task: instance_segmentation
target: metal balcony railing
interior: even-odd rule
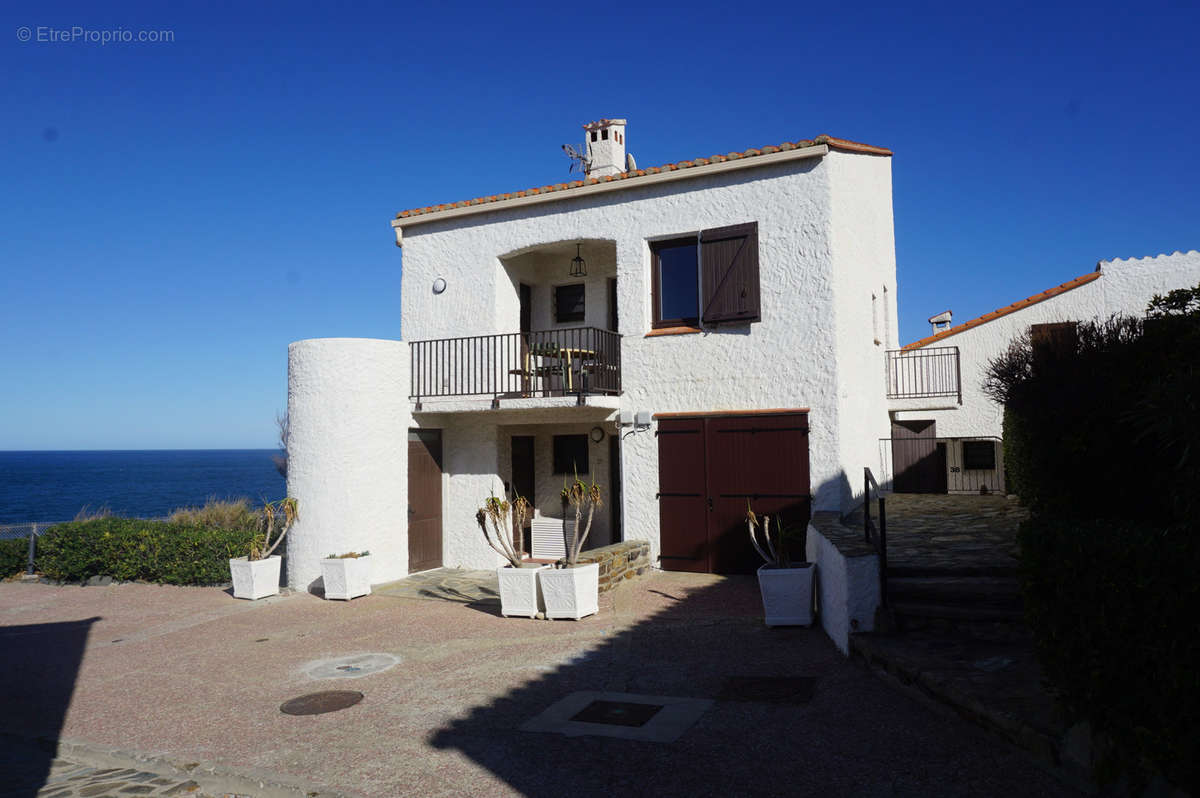
[[[954,397],[960,405],[962,398],[959,348],[955,347],[935,347],[910,350],[890,350],[886,352],[886,375],[887,395],[888,399]]]
[[[499,406],[501,399],[575,395],[581,405],[586,395],[621,393],[620,356],[620,334],[591,326],[504,334],[415,341],[410,344],[411,370],[411,397],[419,405],[424,398],[445,397],[491,396],[493,406]]]

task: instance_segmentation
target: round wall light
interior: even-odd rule
[[[597,426],[591,429],[590,433],[590,437],[593,442],[599,443],[605,438],[605,431],[601,427]]]
[[[438,277],[433,281],[432,289],[434,294],[441,294],[446,290],[447,284],[445,279]]]

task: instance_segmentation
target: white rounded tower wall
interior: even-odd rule
[[[310,590],[320,577],[320,560],[332,554],[370,550],[372,584],[403,578],[408,572],[407,519],[407,436],[412,422],[409,398],[409,345],[400,341],[369,339],[332,338],[297,341],[289,346],[288,375],[288,495],[297,500],[299,517],[288,537],[287,583],[294,590]]]

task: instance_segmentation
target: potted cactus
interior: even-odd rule
[[[321,568],[325,599],[348,600],[371,593],[370,578],[370,551],[350,552],[338,555],[331,555],[321,561]]]
[[[575,511],[574,525],[566,547],[566,556],[552,568],[539,572],[547,618],[571,618],[577,620],[598,612],[598,587],[599,567],[597,563],[578,565],[578,558],[591,528],[595,510],[603,504],[602,488],[594,482],[585,484],[576,474],[574,480],[563,487],[562,497]]]
[[[259,532],[252,538],[247,556],[229,559],[234,597],[252,600],[278,594],[280,578],[281,558],[273,553],[298,517],[297,501],[290,497],[274,502],[266,502],[261,513]]]
[[[808,562],[792,563],[788,554],[789,543],[799,539],[802,551],[806,527],[785,526],[781,518],[776,517],[776,529],[773,540],[771,530],[772,518],[766,514],[759,520],[748,503],[746,520],[751,543],[764,562],[757,571],[764,608],[765,623],[769,626],[811,625],[813,621],[813,564]]]
[[[523,562],[524,538],[524,527],[532,512],[532,507],[524,497],[517,495],[511,503],[492,494],[477,512],[476,519],[489,545],[508,562],[497,569],[501,602],[501,614],[505,616],[521,616],[533,618],[543,611],[538,573],[544,566]],[[510,511],[513,521],[509,523]]]

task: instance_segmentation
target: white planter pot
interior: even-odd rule
[[[548,568],[537,570],[546,609],[546,617],[552,619],[569,618],[577,620],[598,612],[598,584],[599,566],[596,562],[571,568],[560,569]]]
[[[521,616],[533,618],[540,612],[544,611],[538,573],[549,566],[514,568],[510,566],[497,568],[501,604],[501,615],[506,616]]]
[[[279,555],[273,555],[265,559],[251,561],[244,557],[229,560],[234,593],[235,598],[255,600],[279,593],[281,559]]]
[[[791,625],[810,626],[813,621],[813,579],[814,567],[812,562],[789,568],[773,568],[763,565],[757,571],[764,608],[765,622],[767,626],[784,626]]]
[[[321,560],[321,568],[324,587],[324,595],[326,599],[348,600],[371,593],[370,580],[370,556],[353,558],[337,558]]]

